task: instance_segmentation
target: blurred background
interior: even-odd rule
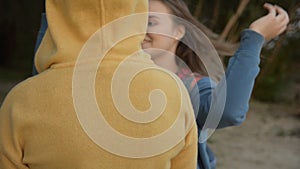
[[[261,57],[261,71],[256,81],[247,121],[239,127],[235,127],[217,131],[209,141],[218,158],[218,169],[233,168],[240,168],[245,169],[249,168],[283,169],[295,169],[300,167],[300,93],[300,0],[220,0],[184,0],[189,6],[192,13],[203,25],[203,30],[212,41],[219,53],[225,65],[238,46],[240,33],[244,29],[248,27],[250,23],[267,12],[263,7],[263,3],[267,2],[279,5],[288,11],[290,18],[290,23],[286,32],[272,41],[266,42],[263,49]],[[0,106],[8,91],[17,83],[31,76],[34,52],[34,47],[39,29],[40,24],[41,14],[44,9],[44,1],[6,0],[2,0],[0,6]]]

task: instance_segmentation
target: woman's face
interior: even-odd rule
[[[174,54],[175,54],[177,46],[179,42],[178,39],[182,38],[184,31],[182,27],[176,25],[173,20],[169,15],[164,15],[167,14],[171,14],[170,10],[167,7],[167,6],[160,1],[156,0],[150,0],[149,3],[149,16],[147,33],[144,40],[142,44],[142,48],[148,53],[151,55],[152,59],[159,56],[166,55],[166,53],[170,52]],[[160,49],[158,50],[152,50],[149,48]]]

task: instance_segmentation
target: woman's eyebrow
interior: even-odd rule
[[[154,19],[159,19],[159,17],[154,15],[149,15],[149,19],[156,18]]]

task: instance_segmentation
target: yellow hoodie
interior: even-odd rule
[[[0,169],[147,169],[195,169],[197,154],[197,135],[192,107],[185,87],[176,76],[160,69],[154,65],[149,56],[141,52],[140,45],[147,27],[147,0],[46,0],[46,12],[48,23],[48,29],[37,53],[35,63],[40,74],[24,81],[16,86],[7,96],[0,110]]]

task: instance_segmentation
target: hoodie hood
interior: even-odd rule
[[[87,41],[94,33],[108,24],[122,17],[147,12],[148,8],[148,0],[83,0],[46,0],[46,12],[48,24],[48,28],[39,48],[36,54],[35,62],[38,72],[42,72],[50,68],[70,66],[74,66],[78,56],[82,48]],[[117,33],[120,31],[126,31],[126,29],[133,29],[137,32],[146,32],[147,26],[147,18],[145,14],[145,17],[136,21],[134,25],[129,24],[122,28],[117,27],[111,30],[111,34]],[[132,51],[137,51],[141,49],[140,44],[144,38],[144,34],[138,34],[140,35],[135,35],[129,39],[124,39],[128,41],[127,46],[115,46],[114,49],[121,48],[124,53],[129,50]],[[111,45],[109,39],[105,39],[105,45]]]

